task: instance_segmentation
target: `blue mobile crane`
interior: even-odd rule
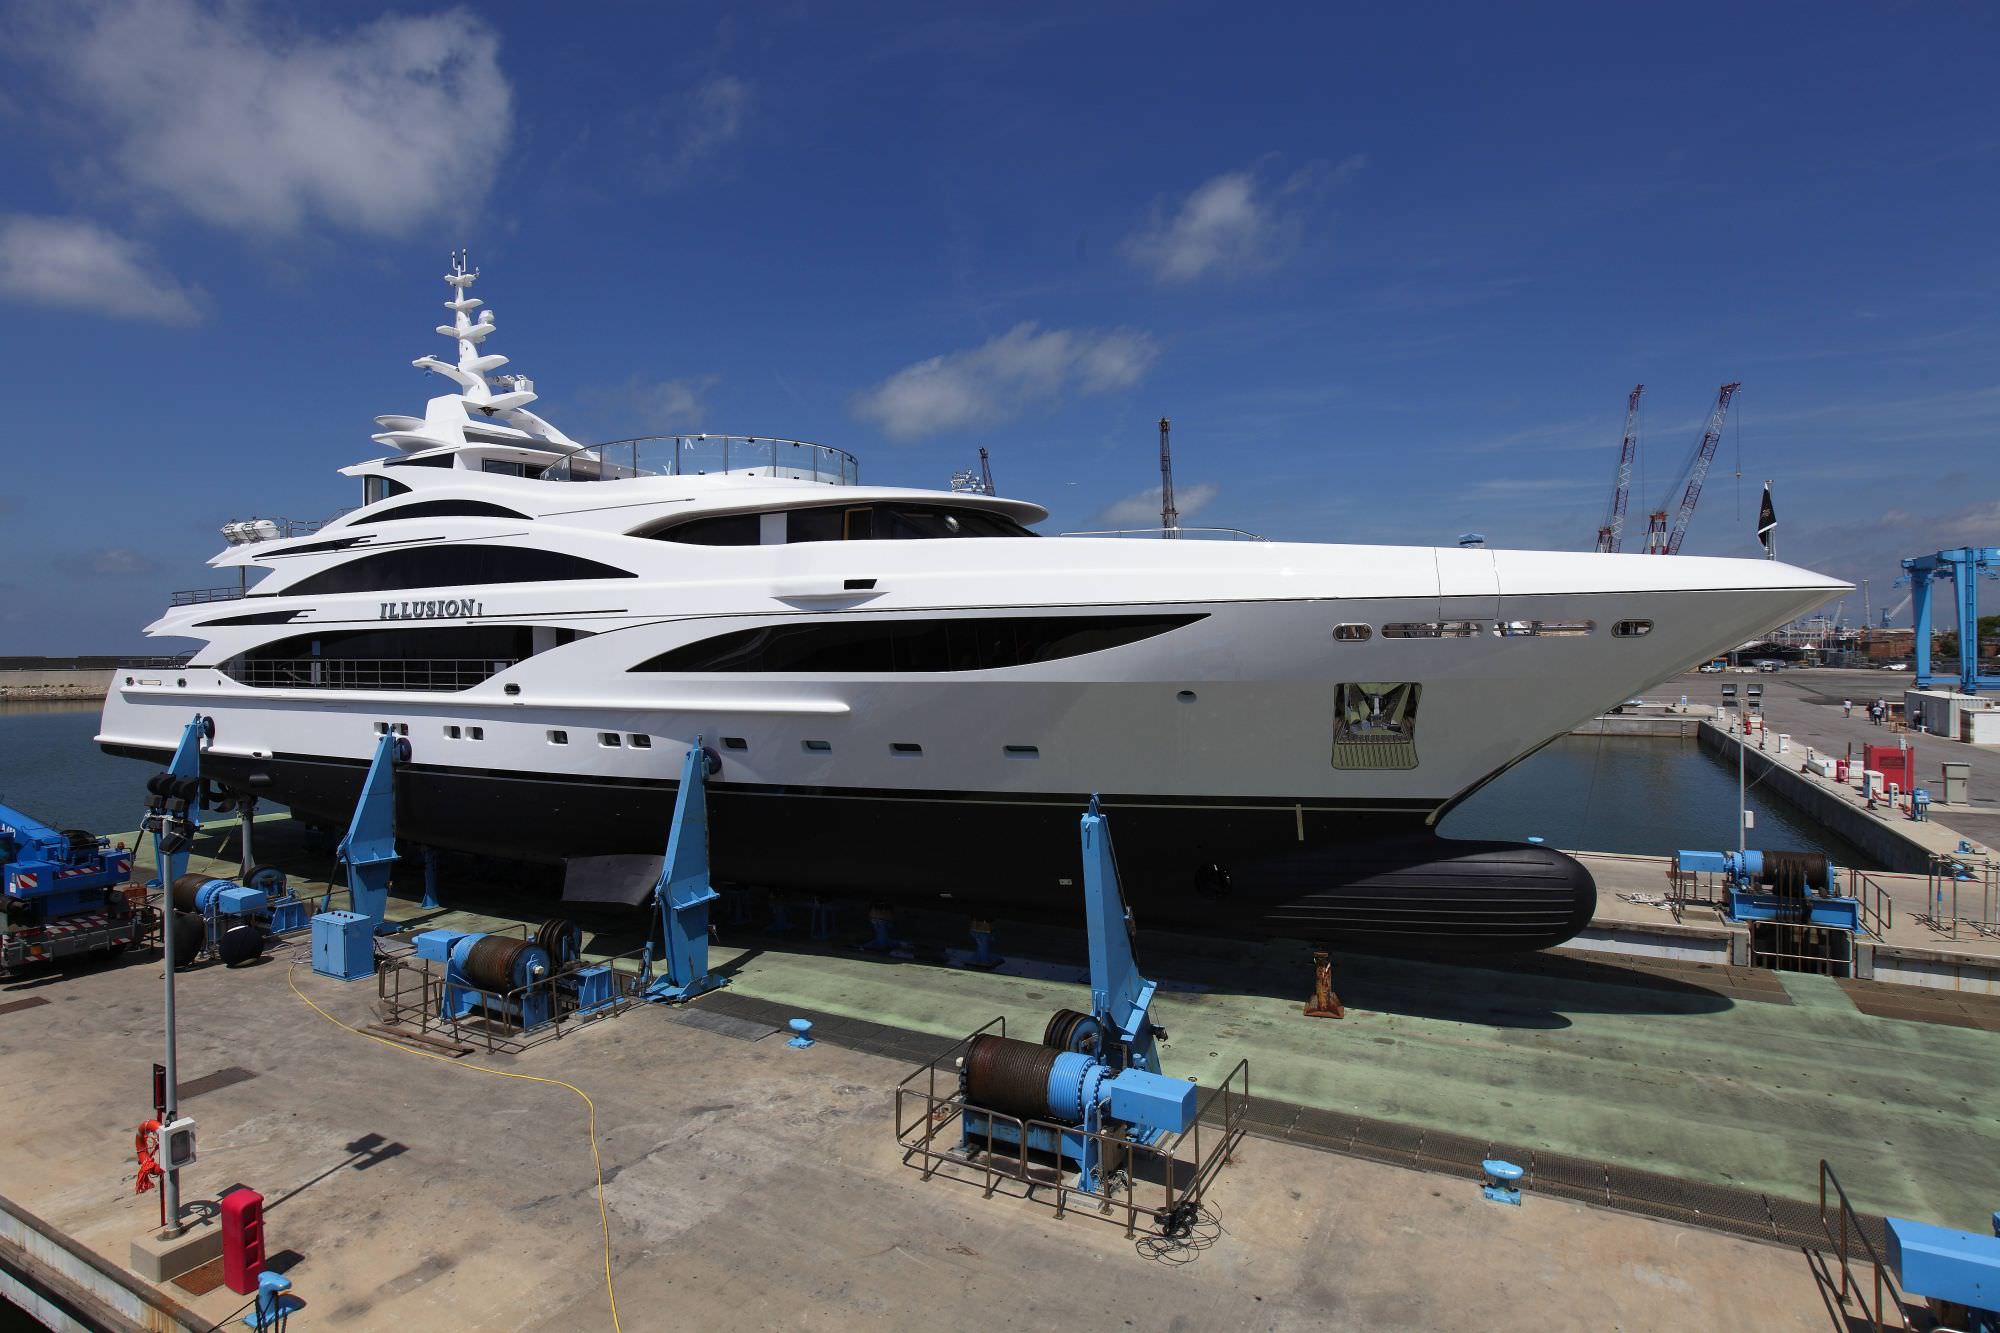
[[[85,830],[56,830],[11,807],[0,805],[0,975],[31,965],[95,953],[111,956],[150,934],[150,909],[135,906],[124,891],[131,874],[131,852]]]

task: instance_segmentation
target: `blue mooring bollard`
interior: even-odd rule
[[[813,1024],[809,1019],[796,1017],[788,1020],[788,1026],[794,1035],[787,1042],[788,1046],[801,1049],[813,1046],[817,1043],[809,1034]]]
[[[1485,1159],[1481,1163],[1486,1179],[1481,1191],[1485,1197],[1494,1202],[1518,1206],[1521,1201],[1518,1183],[1524,1174],[1524,1169],[1518,1165],[1499,1159]]]
[[[292,1284],[284,1275],[267,1270],[259,1273],[255,1303],[251,1312],[243,1317],[241,1322],[259,1333],[277,1333],[285,1328],[290,1313],[302,1307],[304,1303],[297,1298],[288,1294]]]

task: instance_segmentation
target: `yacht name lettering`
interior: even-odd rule
[[[380,620],[476,617],[481,614],[481,603],[473,598],[386,602],[380,603]]]

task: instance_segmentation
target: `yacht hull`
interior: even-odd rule
[[[1437,838],[1405,802],[1316,802],[1109,793],[1099,799],[1111,816],[1128,894],[1150,925],[1173,925],[1236,938],[1302,938],[1349,948],[1432,953],[1526,950],[1562,943],[1589,922],[1596,889],[1586,869],[1558,851],[1525,844]],[[1079,910],[1077,823],[1088,793],[995,797],[992,793],[788,787],[713,781],[708,789],[711,857],[715,880],[802,894],[833,894],[1009,915],[1062,918]],[[573,855],[660,854],[670,823],[677,784],[411,765],[396,770],[398,832],[406,841],[446,849],[558,863]],[[289,806],[296,817],[333,829],[345,827],[366,769],[352,760],[291,756],[254,759],[211,753],[203,757],[204,776]],[[115,752],[164,764],[166,753],[119,746]]]

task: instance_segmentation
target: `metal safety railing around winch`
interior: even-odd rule
[[[470,1047],[474,1038],[489,1052],[517,1053],[544,1040],[560,1040],[565,1027],[621,1014],[642,1001],[648,977],[640,949],[600,960],[568,962],[533,982],[507,990],[489,989],[450,972],[448,965],[407,953],[392,958],[377,971],[378,1005],[385,1027],[410,1031],[419,1037],[447,1034],[453,1043]],[[608,966],[616,992],[608,1002],[580,1013],[570,1006],[564,980],[585,966]],[[545,999],[549,1022],[523,1030],[513,1018],[527,1010],[530,997]],[[486,933],[526,939],[535,938],[531,927],[519,923],[505,930]],[[448,990],[473,999],[461,1010],[448,1003]]]
[[[1850,1296],[1864,1298],[1860,1315],[1870,1333],[1880,1333],[1884,1330],[1906,1330],[1914,1333],[1915,1327],[1905,1312],[1904,1301],[1893,1274],[1827,1160],[1820,1159],[1818,1177],[1820,1222],[1838,1267],[1836,1300],[1844,1315]],[[1852,1270],[1864,1257],[1871,1274],[1871,1285],[1865,1289]]]
[[[926,1181],[939,1174],[980,1185],[987,1198],[1007,1184],[1020,1186],[1024,1196],[1053,1205],[1058,1216],[1067,1215],[1075,1195],[1095,1205],[1100,1216],[1123,1217],[1126,1236],[1170,1236],[1199,1210],[1207,1189],[1246,1135],[1250,1098],[1247,1060],[1240,1060],[1221,1082],[1208,1089],[1189,1128],[1146,1145],[1119,1134],[1085,1130],[1075,1125],[1014,1116],[979,1108],[983,1117],[1013,1129],[1012,1144],[999,1135],[984,1136],[985,1147],[972,1155],[960,1148],[958,1124],[967,1107],[957,1066],[980,1035],[1006,1036],[1006,1018],[998,1016],[906,1076],[895,1088],[896,1130],[904,1164],[919,1170]],[[1120,1164],[1106,1174],[1106,1193],[1089,1193],[1072,1184],[1060,1164],[1044,1166],[1027,1146],[1035,1129],[1073,1141],[1094,1140],[1105,1162]]]

